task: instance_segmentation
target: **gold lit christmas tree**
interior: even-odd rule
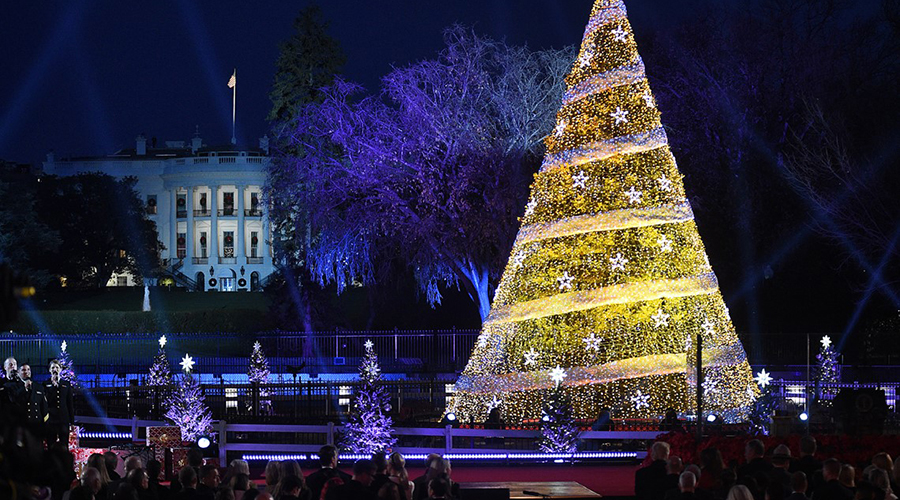
[[[516,242],[470,361],[456,385],[457,393],[449,407],[463,421],[482,422],[496,405],[507,423],[537,418],[554,388],[560,387],[570,397],[577,418],[595,418],[606,407],[617,418],[655,417],[671,407],[682,413],[696,412],[696,339],[702,334],[704,412],[715,412],[727,421],[744,421],[757,392],[745,354],[732,325],[700,237],[645,74],[622,1],[596,0],[577,60],[569,75],[555,129],[546,139],[547,154],[534,183]]]

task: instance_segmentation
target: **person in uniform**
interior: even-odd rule
[[[24,386],[24,396],[22,400],[25,406],[25,424],[37,435],[43,435],[44,428],[49,418],[47,403],[41,385],[33,383],[30,364],[22,364],[19,368],[19,376]]]
[[[54,359],[50,362],[49,367],[51,378],[43,383],[43,391],[47,401],[49,416],[47,428],[47,446],[59,442],[67,446],[71,427],[74,423],[73,389],[70,383],[60,377],[62,367],[58,360]]]
[[[24,409],[25,405],[23,400],[25,392],[25,387],[19,376],[18,371],[17,360],[13,357],[8,357],[4,362],[3,367],[6,378],[0,387],[0,407],[3,411],[3,415],[8,418],[8,423],[14,424],[22,421],[24,417]]]

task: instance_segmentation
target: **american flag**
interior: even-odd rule
[[[227,84],[229,88],[234,88],[236,85],[236,73],[237,72],[233,73],[229,80]]]

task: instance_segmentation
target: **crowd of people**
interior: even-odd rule
[[[900,476],[900,459],[896,467],[890,455],[882,452],[874,455],[868,465],[860,471],[852,465],[843,463],[838,458],[830,458],[822,462],[816,459],[817,443],[813,436],[805,436],[800,441],[797,457],[789,447],[782,444],[767,452],[763,443],[755,439],[748,442],[744,449],[744,461],[742,465],[734,461],[726,465],[719,450],[712,447],[702,450],[699,455],[699,464],[685,464],[680,457],[670,454],[669,444],[660,441],[653,444],[650,451],[652,462],[635,473],[635,493],[638,500],[898,500],[894,492]]]
[[[34,491],[35,498],[70,500],[406,500],[449,499],[458,493],[458,485],[450,480],[450,462],[439,455],[429,455],[426,461],[426,472],[420,477],[410,480],[403,455],[378,453],[371,459],[358,460],[353,466],[351,475],[337,469],[338,453],[334,446],[326,445],[319,450],[319,469],[305,476],[298,462],[292,460],[268,462],[263,473],[264,482],[252,482],[248,462],[234,459],[223,470],[213,464],[205,464],[201,453],[196,448],[189,451],[186,465],[168,485],[159,482],[161,463],[156,460],[143,461],[137,454],[124,460],[124,475],[118,475],[119,457],[116,453],[94,454],[89,457],[80,479],[72,478],[71,483],[56,491],[47,487]]]
[[[19,365],[15,357],[9,357],[4,360],[3,367],[5,378],[0,386],[0,411],[8,419],[25,427],[34,435],[46,441],[48,448],[57,443],[68,444],[70,429],[74,422],[73,388],[69,382],[61,378],[62,366],[57,359],[50,361],[48,368],[50,376],[44,383],[36,383],[32,377],[33,373],[31,365],[26,363]]]

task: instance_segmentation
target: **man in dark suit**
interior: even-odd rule
[[[198,494],[196,489],[198,480],[196,472],[193,467],[187,466],[181,469],[178,474],[178,479],[182,489],[174,496],[175,500],[202,500],[203,497]]]
[[[61,378],[61,364],[55,359],[50,362],[49,367],[51,378],[43,384],[45,396],[47,400],[49,415],[47,430],[47,442],[49,446],[56,442],[68,445],[69,431],[74,422],[74,412],[73,391],[71,383]]]
[[[374,478],[376,468],[373,462],[367,459],[361,459],[354,464],[353,471],[353,475],[351,480],[333,488],[329,488],[326,494],[326,500],[377,500],[377,494],[371,490],[370,486]]]
[[[5,415],[15,422],[20,422],[24,420],[26,404],[24,400],[25,394],[25,386],[19,377],[17,361],[14,357],[8,357],[4,362],[3,366],[6,377],[2,384],[2,408]]]
[[[197,489],[197,494],[202,498],[209,500],[213,500],[217,489],[220,483],[220,475],[218,469],[215,465],[207,464],[200,467],[199,482]]]
[[[662,500],[665,496],[667,480],[667,472],[666,468],[670,450],[669,443],[658,441],[651,446],[651,459],[654,461],[648,466],[638,470],[635,474],[635,494],[638,500]]]
[[[23,400],[25,404],[25,412],[26,424],[38,435],[43,435],[44,427],[49,418],[47,403],[41,386],[33,382],[32,377],[32,373],[30,365],[26,363],[19,366],[19,376],[24,387]]]
[[[306,478],[307,486],[310,490],[311,498],[315,500],[320,498],[321,492],[326,482],[333,477],[340,477],[346,483],[350,481],[351,477],[347,474],[337,469],[338,455],[336,448],[331,445],[326,445],[321,447],[318,453],[320,466],[319,470],[311,474]]]
[[[840,483],[839,477],[842,465],[838,460],[832,458],[824,462],[822,472],[824,483],[815,490],[812,496],[812,500],[852,500],[854,496],[853,492]]]
[[[765,445],[759,440],[755,439],[748,442],[745,446],[745,458],[747,463],[740,467],[737,474],[738,479],[746,477],[752,477],[755,479],[761,474],[767,477],[772,473],[773,465],[766,461],[764,457],[765,453]]]
[[[791,493],[787,500],[808,500],[806,493],[808,486],[806,474],[801,471],[796,471],[791,476]]]
[[[793,472],[801,471],[805,473],[808,481],[808,491],[815,491],[823,482],[821,475],[822,463],[814,457],[817,450],[817,442],[815,438],[811,436],[805,436],[801,438],[799,445],[800,450],[799,459],[792,464],[790,471]]]

